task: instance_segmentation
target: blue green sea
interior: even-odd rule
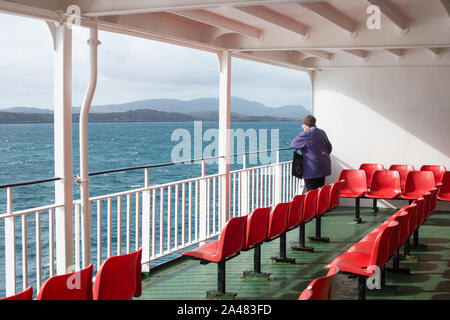
[[[89,123],[89,172],[95,172],[113,169],[172,162],[171,151],[179,142],[171,140],[173,132],[178,129],[185,129],[190,132],[193,143],[194,139],[194,123],[166,122],[150,123]],[[0,185],[54,177],[54,139],[53,124],[12,124],[8,125],[0,125]],[[246,140],[246,151],[258,149],[265,150],[276,148],[288,148],[292,139],[302,130],[299,122],[292,121],[288,122],[235,122],[231,124],[232,129],[241,129],[245,131],[253,129],[258,133],[267,129],[267,144],[249,146],[249,140]],[[144,170],[137,170],[90,177],[90,196],[96,196],[143,187],[144,183]],[[13,209],[18,210],[54,204],[53,182],[13,188]],[[201,176],[201,167],[198,163],[154,168],[150,169],[150,181],[151,185]],[[0,297],[4,292],[4,222],[0,219]],[[73,125],[73,175],[79,174],[78,123]],[[0,189],[0,213],[6,213],[6,189]],[[218,128],[218,122],[202,122],[203,133],[212,128]],[[279,156],[281,161],[292,160],[292,151],[282,151]],[[278,130],[278,145],[271,146],[271,130]],[[206,167],[206,174],[217,174],[217,164],[211,164]],[[235,159],[235,163],[231,165],[231,170],[242,169],[242,159]],[[79,199],[79,186],[74,183],[74,199]],[[30,284],[35,281],[32,277],[32,259],[30,259]],[[18,249],[17,265],[20,270],[20,249]],[[233,153],[243,152],[237,148],[238,142]],[[211,142],[203,141],[203,149]],[[256,167],[260,162],[247,165]],[[32,235],[30,241],[34,236],[34,230],[30,227]],[[20,240],[19,228],[16,237]],[[192,158],[196,158],[192,147]],[[32,254],[33,248],[29,248],[29,254]],[[47,226],[43,222],[42,229]],[[16,226],[20,227],[19,219]]]

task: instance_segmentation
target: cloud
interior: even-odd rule
[[[207,97],[218,97],[219,69],[218,60],[215,54],[139,38],[99,31],[99,38],[102,43],[99,47],[99,73],[97,90],[92,104],[111,104],[151,98],[172,98],[186,100]],[[53,60],[52,41],[48,28],[43,21],[8,15],[0,14],[0,40],[4,49],[0,51],[0,108],[14,106],[52,107],[53,93]],[[310,108],[311,102],[311,89],[308,76],[301,72],[234,58],[232,62],[232,95],[260,102],[270,106],[279,106],[289,104],[301,104]],[[73,27],[73,68],[72,72],[73,98],[73,106],[80,106],[88,80],[89,70],[88,40],[88,29]]]

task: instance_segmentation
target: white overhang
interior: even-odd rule
[[[66,13],[68,7],[75,5],[80,8],[82,25],[87,27],[98,22],[99,29],[213,52],[230,51],[233,56],[300,70],[310,70],[335,68],[438,66],[450,66],[450,0],[298,0],[294,1],[282,0],[107,0],[0,0],[0,12],[4,12],[54,21],[63,21],[71,17]],[[372,27],[379,21],[379,28]],[[368,10],[375,7],[378,11]]]

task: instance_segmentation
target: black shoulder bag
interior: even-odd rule
[[[298,154],[295,150],[293,153],[292,173],[292,175],[300,179],[304,178],[303,177],[303,158],[301,154]]]

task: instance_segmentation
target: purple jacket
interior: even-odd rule
[[[300,133],[291,143],[291,148],[300,149],[301,153],[303,156],[303,175],[304,179],[308,179],[319,178],[331,175],[331,162],[329,154],[332,152],[332,146],[327,137],[326,133],[322,130],[316,127],[313,127],[308,130]]]

